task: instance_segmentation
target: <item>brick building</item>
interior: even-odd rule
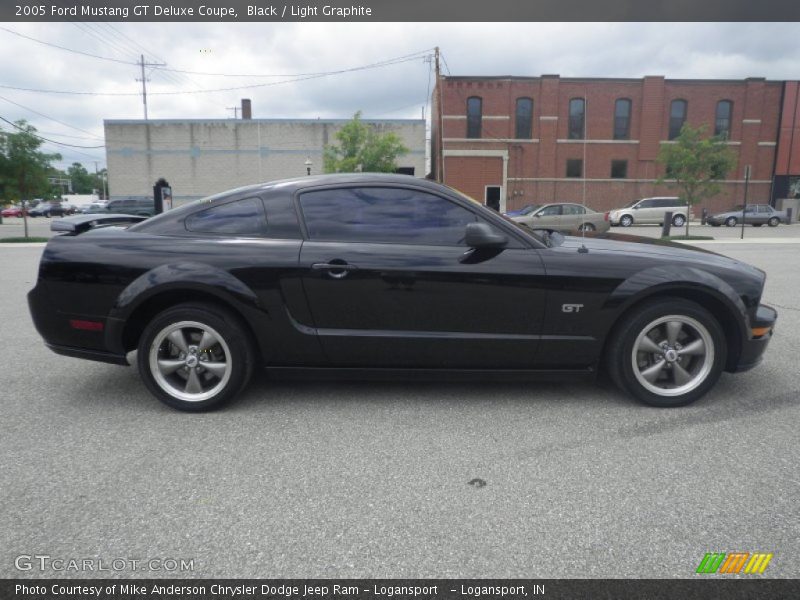
[[[170,183],[176,205],[240,186],[306,174],[309,160],[312,174],[320,174],[323,168],[323,150],[326,145],[336,143],[335,133],[350,120],[290,119],[242,119],[142,120],[108,120],[104,121],[110,195],[111,199],[152,197],[154,182],[163,177]],[[398,159],[400,171],[418,177],[426,176],[425,120],[362,120],[380,132],[396,132],[410,152]]]
[[[498,202],[501,210],[512,210],[534,202],[582,201],[585,192],[587,206],[603,211],[651,195],[679,195],[676,189],[654,183],[664,168],[656,162],[660,146],[674,138],[684,122],[693,127],[706,125],[710,134],[724,135],[738,162],[723,184],[723,191],[704,205],[713,211],[743,200],[745,165],[751,165],[749,201],[766,202],[777,197],[787,197],[800,176],[800,113],[798,83],[751,78],[743,80],[674,80],[655,75],[636,79],[563,78],[555,74],[536,77],[441,77],[433,94],[431,165],[433,177],[483,202]]]

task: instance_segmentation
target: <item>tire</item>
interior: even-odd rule
[[[619,387],[647,405],[663,408],[683,406],[694,402],[706,393],[718,380],[724,368],[727,355],[726,339],[720,324],[708,310],[693,302],[681,298],[667,297],[647,302],[618,323],[619,329],[615,333],[607,348],[606,367],[612,379]]]
[[[780,219],[777,217],[771,217],[768,221],[768,226],[771,227],[777,227],[780,223]]]
[[[683,215],[679,214],[673,216],[672,223],[673,226],[678,227],[684,226],[686,222],[686,218]]]
[[[578,229],[578,231],[591,232],[596,230],[596,227],[591,223],[583,223]]]
[[[629,227],[633,225],[633,217],[629,215],[623,215],[620,219],[620,220],[619,224],[624,227]]]
[[[140,375],[148,390],[161,401],[171,407],[182,411],[197,412],[218,408],[238,395],[247,384],[252,373],[255,353],[247,330],[237,317],[225,309],[212,305],[191,303],[178,305],[161,312],[146,326],[139,340],[137,364]],[[214,365],[213,370],[204,365]]]
[[[725,221],[725,225],[728,227],[735,227],[737,224],[737,218],[735,217],[728,217]]]

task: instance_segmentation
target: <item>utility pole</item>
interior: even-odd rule
[[[138,63],[141,69],[141,78],[135,81],[142,81],[142,94],[144,113],[144,119],[148,120],[147,100],[146,91],[146,85],[147,79],[145,73],[145,67],[151,67],[166,66],[166,63],[150,63],[146,62],[144,56],[140,54],[140,60]]]
[[[239,106],[235,106],[233,107],[226,107],[226,110],[230,110],[234,111],[234,119],[238,119],[238,112],[240,109],[240,107]]]
[[[435,61],[435,88],[438,93],[438,113],[439,122],[437,125],[437,138],[436,142],[437,148],[437,154],[435,158],[437,163],[436,176],[437,182],[441,183],[444,181],[443,134],[443,114],[444,110],[443,103],[443,95],[441,83],[440,62],[440,51],[438,46],[436,46],[434,55]]]

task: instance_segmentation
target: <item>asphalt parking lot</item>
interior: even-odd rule
[[[33,286],[41,247],[0,248],[2,264],[0,347],[2,418],[0,453],[0,577],[97,576],[97,572],[18,571],[13,564],[18,555],[47,555],[55,558],[194,559],[194,571],[174,574],[207,577],[691,577],[706,552],[774,552],[766,577],[800,577],[800,490],[798,428],[800,421],[800,297],[800,243],[740,244],[733,242],[705,247],[754,264],[769,273],[764,301],[778,308],[780,321],[763,365],[746,374],[724,375],[715,389],[693,406],[668,411],[642,407],[607,384],[543,384],[273,383],[257,377],[239,402],[217,413],[192,415],[171,411],[149,396],[134,370],[58,356],[45,349],[29,318],[24,294]],[[126,568],[117,575],[163,577],[172,572],[133,572]],[[799,226],[760,231],[787,235]]]

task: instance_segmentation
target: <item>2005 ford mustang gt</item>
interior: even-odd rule
[[[213,408],[236,396],[246,385],[255,365],[266,367],[273,375],[373,377],[550,378],[594,377],[603,368],[620,387],[647,404],[664,407],[688,404],[709,391],[723,371],[743,371],[758,364],[772,334],[777,312],[760,304],[765,278],[763,271],[717,254],[662,241],[608,234],[571,237],[522,227],[444,186],[402,175],[355,174],[307,177],[246,187],[203,199],[148,219],[119,215],[83,215],[54,222],[53,229],[64,232],[48,242],[29,302],[35,325],[49,347],[60,354],[127,366],[127,353],[138,349],[137,364],[144,383],[155,396],[174,408],[195,411]]]

